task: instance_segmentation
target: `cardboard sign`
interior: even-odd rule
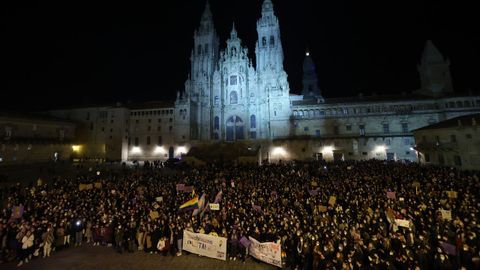
[[[158,196],[160,197],[156,197],[156,201],[159,202],[163,202],[163,196]]]
[[[94,182],[94,187],[97,189],[101,189],[102,187],[102,183],[100,182],[96,182],[95,184]]]
[[[395,221],[396,225],[400,227],[404,227],[409,228],[410,226],[410,222],[409,220],[401,219],[395,219]]]
[[[323,213],[323,212],[327,212],[327,207],[322,205],[319,206],[319,211]]]
[[[159,218],[159,213],[156,211],[150,211],[149,215],[151,219],[155,220],[155,219]]]
[[[458,197],[458,193],[455,191],[446,191],[449,198],[454,199]]]
[[[387,194],[387,198],[392,199],[396,199],[396,194],[397,193],[388,191]]]
[[[442,215],[442,219],[447,220],[452,220],[452,215],[450,210],[446,210],[440,209],[441,215]]]
[[[81,191],[85,190],[89,190],[93,189],[93,184],[79,184],[79,190]]]
[[[336,197],[334,196],[330,196],[328,203],[331,207],[332,206],[335,205],[336,201]]]
[[[217,203],[210,203],[209,206],[210,210],[220,210],[220,205]]]

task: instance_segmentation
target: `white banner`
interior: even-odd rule
[[[248,237],[251,242],[249,249],[249,254],[257,259],[270,264],[277,266],[281,268],[282,267],[281,254],[281,245],[273,242],[269,242],[261,243],[252,237]]]
[[[222,260],[226,260],[227,239],[226,238],[209,235],[191,232],[184,230],[183,235],[183,249],[190,252],[208,257]]]

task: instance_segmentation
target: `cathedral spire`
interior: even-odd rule
[[[438,49],[433,43],[430,39],[426,43],[423,53],[422,58],[422,62],[425,63],[439,63],[444,62],[444,58],[440,51]]]
[[[209,0],[207,0],[206,3],[205,9],[202,15],[202,20],[212,19],[212,15],[210,7]]]
[[[322,100],[324,99],[321,96],[321,92],[318,86],[318,80],[316,72],[316,68],[313,60],[310,55],[309,49],[307,47],[305,55],[303,66],[303,79],[302,81],[303,85],[302,94],[304,99],[309,99],[316,98]]]
[[[262,5],[262,13],[271,12],[273,12],[273,2],[272,4],[271,0],[264,0],[263,4]]]
[[[233,22],[231,33],[230,36],[231,34],[231,39],[237,38],[237,32],[235,26],[235,22]]]
[[[453,89],[449,67],[450,63],[441,53],[431,40],[427,40],[420,63],[417,68],[420,75],[421,85],[421,89],[417,92],[431,96],[439,96],[453,91]]]

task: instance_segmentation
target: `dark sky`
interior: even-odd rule
[[[152,100],[172,100],[176,91],[182,89],[189,70],[189,57],[193,42],[192,35],[199,22],[206,0],[166,1],[129,1],[125,3],[100,1],[41,1],[37,2],[15,1],[3,1],[0,8],[3,71],[0,104],[3,109],[16,110],[31,110],[82,104]],[[321,89],[325,97],[341,97],[362,93],[392,94],[419,88],[419,79],[416,69],[425,41],[431,38],[442,53],[450,58],[455,89],[460,92],[470,88],[477,92],[480,87],[478,77],[480,73],[480,38],[477,31],[478,15],[472,1],[418,1],[273,0],[276,14],[280,22],[286,69],[292,93],[299,93],[301,88],[302,64],[307,43],[315,61]],[[256,34],[256,21],[260,16],[262,0],[210,0],[215,24],[223,49],[234,20],[239,35],[253,57]]]

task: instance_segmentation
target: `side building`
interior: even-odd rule
[[[480,113],[475,114],[466,115],[439,122],[435,124],[413,130],[414,135],[417,142],[416,148],[419,152],[419,162],[423,164],[432,164],[446,166],[453,166],[461,169],[476,170],[480,170]]]
[[[43,115],[19,113],[7,112],[0,112],[0,166],[20,164],[40,163],[54,161],[68,160],[77,149],[76,143],[76,124],[70,121]]]

